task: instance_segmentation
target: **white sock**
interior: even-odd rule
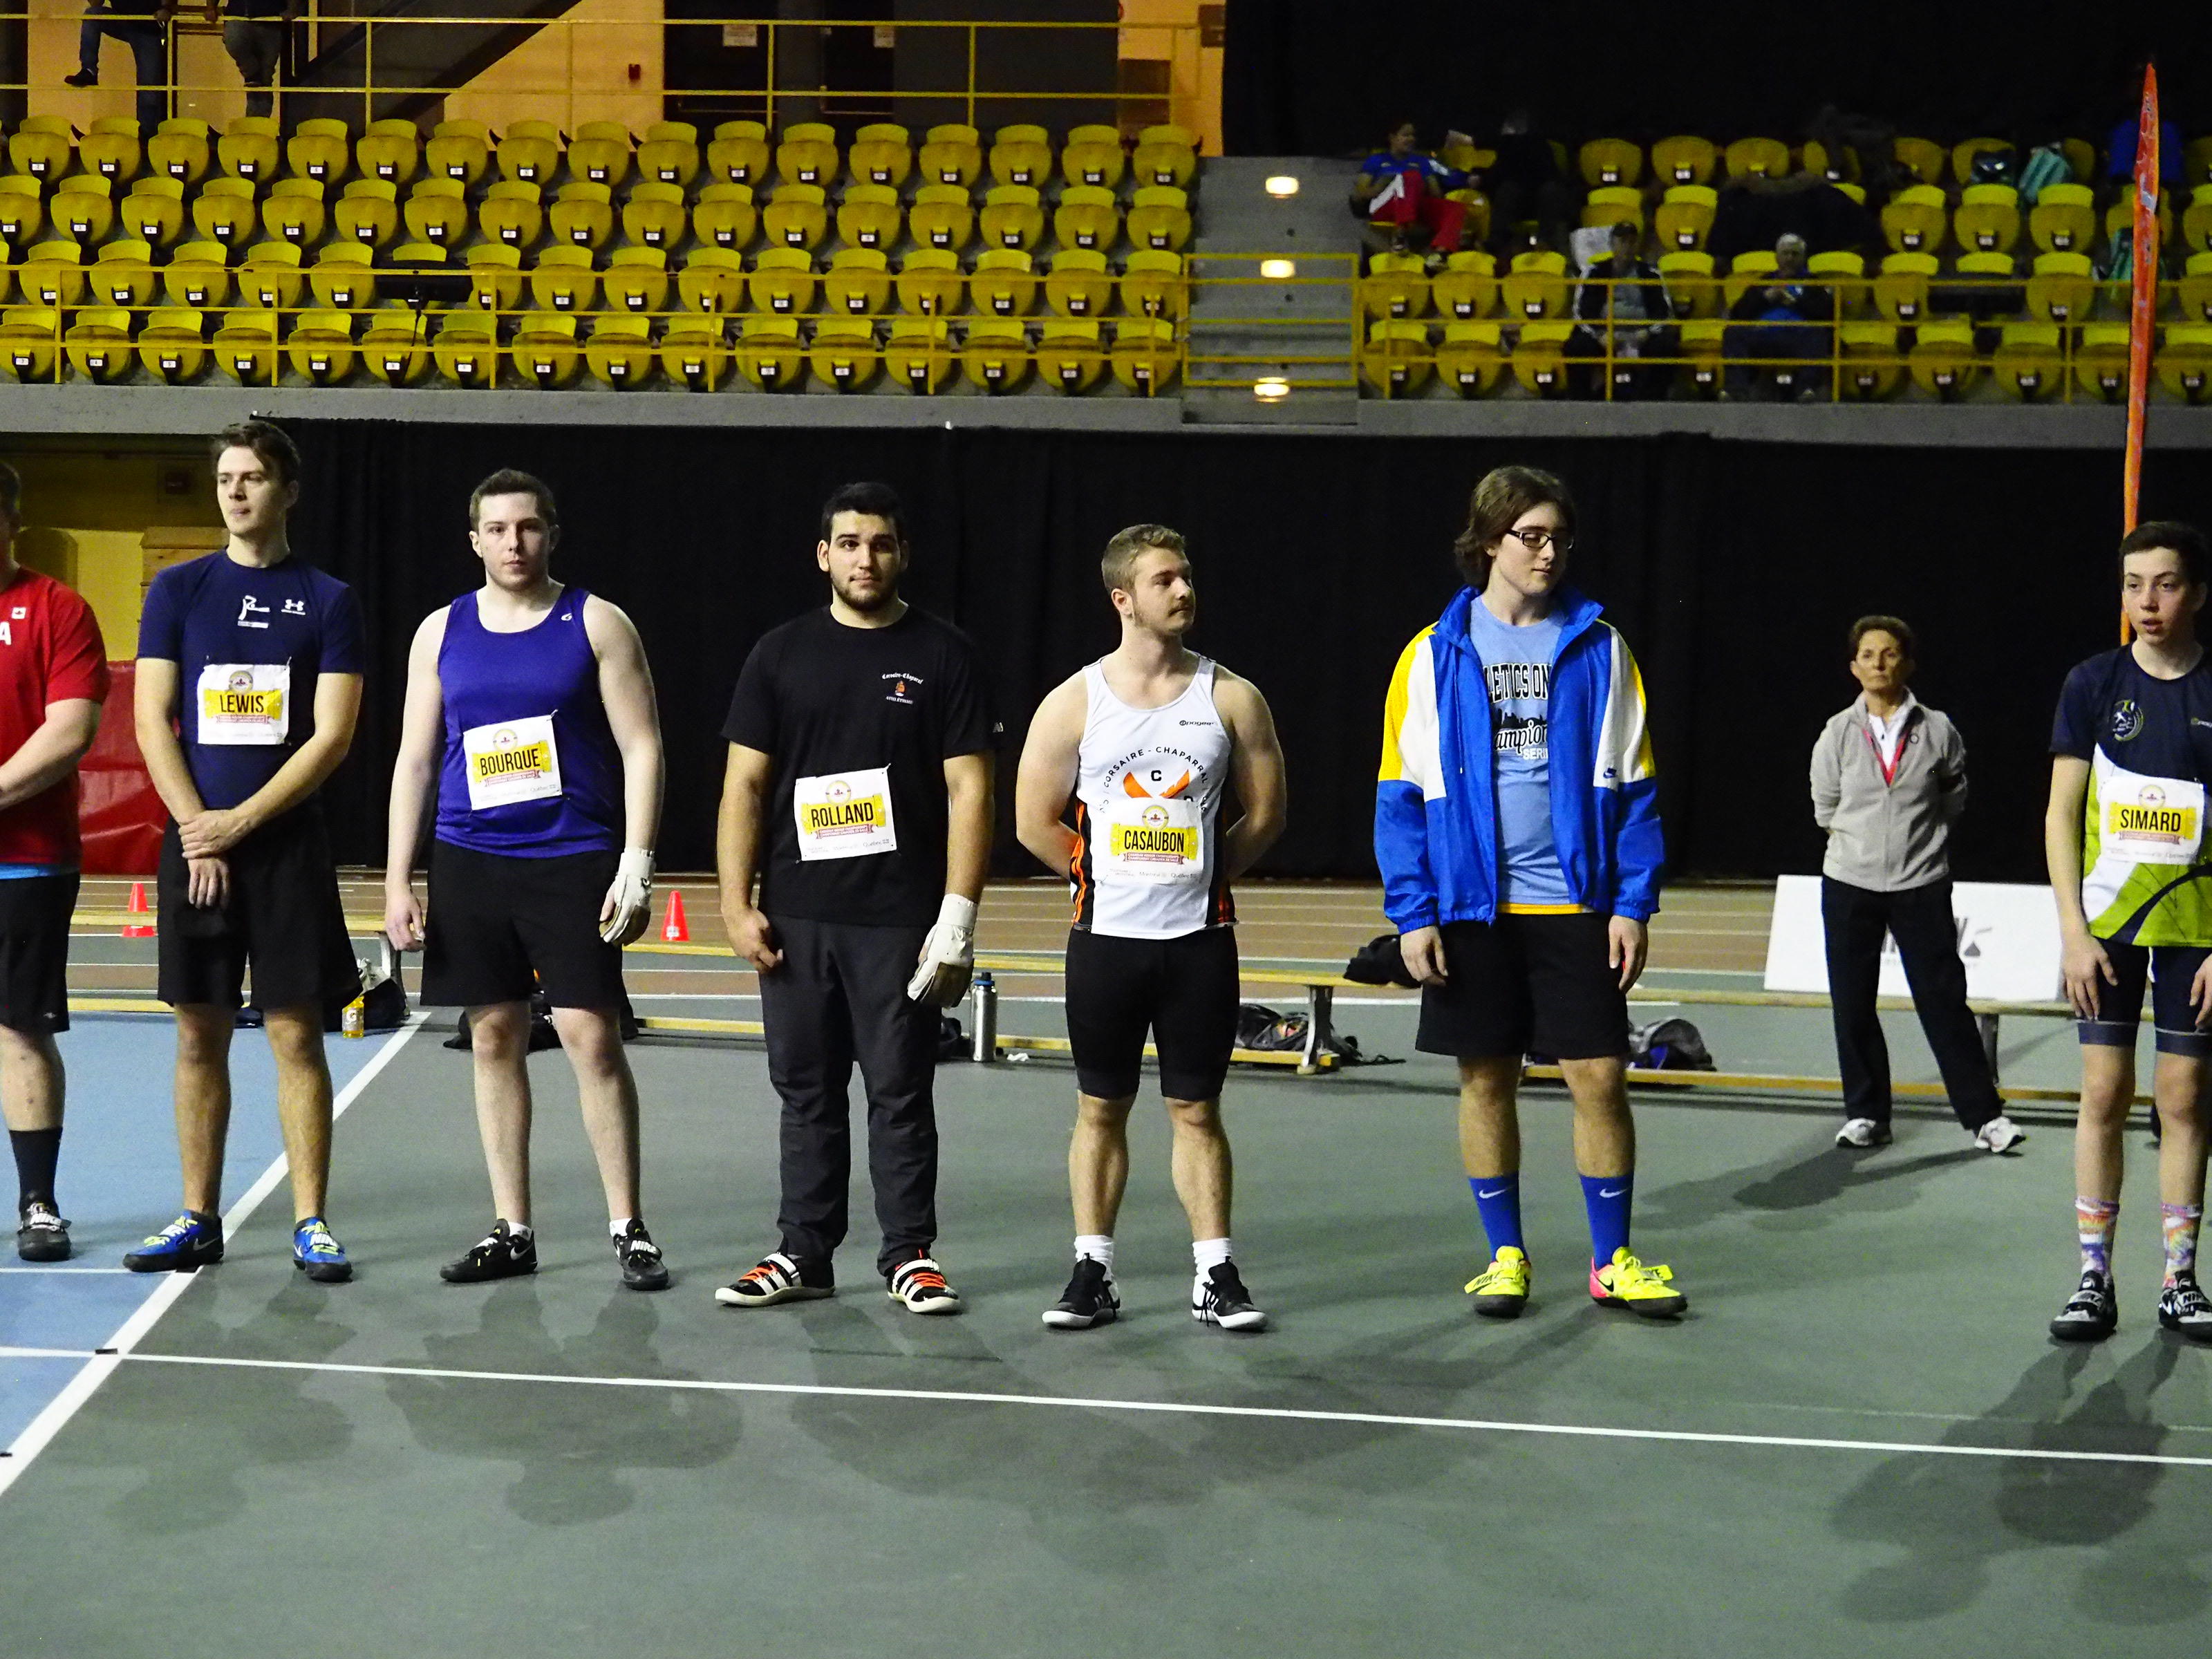
[[[1212,1267],[1229,1262],[1233,1257],[1231,1239],[1224,1237],[1194,1242],[1192,1248],[1197,1277],[1205,1278]]]
[[[623,1238],[632,1224],[633,1218],[625,1217],[609,1220],[608,1225],[611,1238],[618,1241]]]
[[[1087,1257],[1100,1263],[1111,1276],[1114,1267],[1115,1241],[1109,1235],[1080,1235],[1074,1238],[1074,1253],[1079,1259]]]
[[[533,1237],[533,1229],[527,1224],[508,1221],[507,1224],[510,1238],[519,1242],[526,1242]]]

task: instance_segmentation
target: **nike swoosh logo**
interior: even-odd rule
[[[1623,1195],[1626,1189],[1619,1189],[1608,1190],[1601,1188],[1599,1194],[1600,1198],[1608,1199]]]
[[[1478,1196],[1482,1199],[1490,1199],[1503,1195],[1509,1189],[1500,1188],[1494,1191],[1478,1191]]]
[[[2192,716],[2190,720],[2191,726],[2212,727],[2212,720],[2208,720]]]

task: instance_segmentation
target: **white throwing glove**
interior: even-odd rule
[[[627,847],[621,854],[616,877],[606,895],[614,908],[611,917],[599,929],[603,941],[623,945],[641,936],[649,920],[655,857],[650,850]]]
[[[949,1007],[958,1001],[966,990],[974,966],[973,937],[978,907],[975,902],[958,895],[948,894],[943,898],[939,916],[926,937],[907,994],[912,1000]]]

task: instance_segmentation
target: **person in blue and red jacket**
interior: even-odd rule
[[[1652,1317],[1674,1317],[1687,1305],[1666,1267],[1643,1265],[1627,1247],[1636,1138],[1626,1091],[1628,1028],[1626,996],[1645,963],[1647,919],[1657,909],[1663,853],[1643,681],[1628,647],[1594,602],[1565,584],[1577,515],[1561,481],[1532,468],[1495,469],[1477,485],[1455,552],[1468,584],[1401,654],[1388,694],[1376,816],[1375,851],[1407,968],[1424,989],[1417,1048],[1459,1060],[1461,1149],[1493,1260],[1466,1288],[1480,1314],[1513,1318],[1528,1303],[1530,1267],[1521,1231],[1516,1086],[1526,1054],[1557,1058],[1574,1101],[1574,1145],[1592,1234],[1589,1289],[1594,1300]]]
[[[1352,203],[1372,224],[1393,227],[1393,247],[1402,252],[1408,228],[1425,227],[1431,233],[1428,249],[1441,256],[1460,249],[1464,232],[1466,209],[1463,204],[1448,199],[1447,192],[1467,185],[1468,177],[1417,149],[1418,133],[1412,121],[1401,121],[1390,130],[1385,147],[1364,160],[1352,191]],[[1448,132],[1445,144],[1467,142],[1463,133]]]

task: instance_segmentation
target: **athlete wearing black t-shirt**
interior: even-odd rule
[[[857,1059],[867,1089],[871,1174],[882,1239],[878,1261],[893,1298],[915,1313],[955,1313],[961,1304],[933,1258],[937,1147],[933,1090],[939,1008],[959,1000],[970,975],[974,922],[988,859],[998,726],[973,645],[956,629],[906,605],[896,589],[908,560],[897,497],[883,484],[843,486],[824,507],[816,559],[832,585],[831,605],[774,630],[757,643],[741,672],[724,734],[730,746],[717,839],[721,910],[737,953],[759,971],[770,1074],[782,1103],[781,1246],[716,1297],[747,1308],[832,1294],[831,1255],[846,1234],[851,1152],[847,1088]]]

